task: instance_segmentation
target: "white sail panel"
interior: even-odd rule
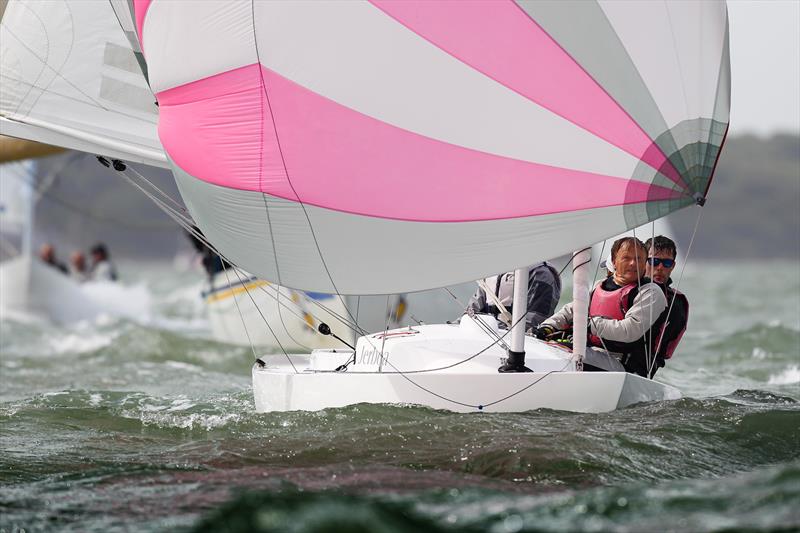
[[[67,2],[51,0],[31,1],[17,0],[9,3],[0,25],[0,73],[4,87],[0,94],[1,133],[158,166],[166,166],[166,160],[156,133],[157,106],[110,3],[81,0]]]
[[[150,68],[160,74],[151,83],[152,90],[156,93],[222,72],[258,62],[255,45],[255,36],[251,22],[252,8],[250,2],[231,2],[224,0],[206,0],[201,2],[154,2],[150,7],[142,29],[142,46]],[[182,24],[173,24],[175,20],[189,22]],[[191,50],[190,54],[179,52],[182,50]],[[148,53],[152,49],[161,53]]]
[[[723,1],[684,2],[645,2],[610,0],[599,0],[601,6],[658,105],[668,128],[672,128],[688,118],[713,117],[716,90],[727,32],[727,10]]]

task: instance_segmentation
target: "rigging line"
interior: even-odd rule
[[[134,168],[128,164],[128,168],[139,178],[146,182],[153,189],[175,206],[180,212],[188,216],[189,215],[188,211],[185,206],[174,199],[168,194],[157,186]]]
[[[237,300],[235,292],[233,295],[234,301],[236,308],[241,320],[243,328],[252,352],[254,359],[259,359],[257,354],[250,335],[245,321]],[[227,268],[223,268],[223,272],[224,272],[229,285],[230,285],[230,278],[228,277]]]
[[[233,268],[234,272],[239,280],[245,292],[248,296],[261,317],[265,324],[277,343],[283,354],[289,362],[296,374],[300,374],[294,364],[294,363],[272,328],[255,301],[249,290],[239,275],[237,268]],[[236,294],[234,293],[234,299],[236,299]],[[223,270],[227,273],[227,268]],[[243,315],[242,320],[244,321]],[[280,310],[280,305],[278,307]],[[238,310],[238,303],[237,308]]]
[[[574,259],[574,255],[572,256],[570,256],[568,260],[564,266],[559,272],[558,274],[560,279],[561,276],[570,264]]]
[[[194,225],[194,222],[191,216],[185,208],[141,174],[126,163],[124,170],[118,170],[113,167],[113,161],[119,161],[115,159],[111,159],[113,169],[124,176],[127,181],[160,206],[164,212],[172,216],[180,218],[184,223]],[[157,198],[156,193],[149,191],[135,179],[129,176],[127,171],[129,171],[139,179],[143,181],[161,196],[177,207],[177,209],[169,205],[161,198]],[[108,162],[108,158],[102,156],[102,159]]]
[[[507,343],[487,324],[482,321],[484,320],[475,320],[473,317],[473,320],[482,330],[488,334],[490,338],[500,342],[504,347],[506,349],[510,349]],[[470,316],[468,305],[466,307],[457,296],[447,287],[442,287],[442,290],[446,291],[453,299],[453,300],[462,312],[462,318],[464,314]]]
[[[634,252],[637,275],[637,297],[641,296],[641,288],[642,274],[639,269],[638,254],[639,250],[637,245]],[[647,336],[648,331],[644,330],[642,325],[642,334],[644,346],[645,354],[645,360],[646,366],[650,360],[648,347]],[[634,226],[633,230],[633,234],[634,238],[638,240],[636,236],[636,229]],[[652,301],[650,305],[652,311]],[[652,312],[650,317],[652,321]]]
[[[314,349],[297,340],[291,333],[285,323],[283,315],[281,310],[281,306],[279,300],[278,301],[278,315],[281,323],[287,336],[296,344],[305,350],[310,352]],[[276,288],[276,299],[280,298],[280,288]],[[292,303],[295,303],[302,312],[303,310],[301,306],[297,303],[292,300]],[[304,316],[301,320],[307,327],[307,323]],[[288,290],[293,291],[293,288]],[[295,291],[294,294],[298,294]]]
[[[355,326],[359,328],[358,322],[357,322],[360,310],[360,301],[361,297],[359,294],[357,297],[356,309],[356,313],[355,317],[356,319]],[[345,302],[345,306],[347,306],[347,302]],[[356,331],[354,327],[354,329],[354,334]]]
[[[683,276],[691,251],[694,240],[698,230],[703,211],[704,210],[700,209],[696,221],[692,235],[686,253],[686,258],[680,272],[679,278],[675,288],[675,291],[677,291],[682,281]],[[677,296],[677,292],[675,292],[671,301],[664,324],[662,326],[662,331],[660,335],[656,351],[660,350],[662,339],[663,341],[663,334],[669,321],[669,317],[671,313],[675,300]],[[652,369],[648,369],[648,375],[651,370]]]
[[[652,326],[653,322],[653,308],[652,304],[649,308],[649,315],[651,327],[648,332],[649,334],[646,340],[645,348],[647,356],[647,349],[650,348],[650,360],[646,359],[646,363],[648,370],[647,377],[651,376],[649,370],[655,363],[656,357],[656,353],[653,349],[653,330]],[[651,223],[651,248],[654,244],[655,234],[655,219]],[[649,250],[645,246],[645,251],[646,257],[649,257]],[[651,273],[654,268],[651,264]],[[654,282],[651,277],[651,282]]]
[[[515,396],[520,394],[525,391],[537,384],[552,374],[558,372],[564,372],[572,361],[568,361],[560,370],[553,370],[549,371],[542,376],[540,378],[521,389],[507,396],[489,403],[482,405],[485,407],[492,406],[509,399]]]
[[[186,228],[186,226],[193,225],[194,221],[190,218],[176,211],[160,199],[148,191],[137,182],[126,174],[125,170],[117,171],[122,174],[127,181],[142,192],[145,196],[149,198],[163,211],[174,220],[182,227]]]

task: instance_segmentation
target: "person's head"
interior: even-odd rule
[[[78,272],[84,272],[86,267],[85,262],[85,257],[83,253],[79,251],[74,251],[70,257],[70,262],[73,268]]]
[[[675,261],[677,254],[677,250],[674,241],[664,236],[657,236],[646,241],[645,246],[648,252],[646,275],[656,282],[662,284],[668,281],[675,266]]]
[[[614,280],[617,284],[622,285],[638,282],[639,278],[645,275],[646,260],[647,254],[643,243],[638,239],[634,237],[624,237],[615,241],[611,250],[611,257],[613,266]]]
[[[40,247],[39,254],[40,259],[45,262],[49,263],[53,263],[55,260],[55,250],[52,244],[46,243]]]
[[[108,259],[108,252],[106,246],[102,243],[97,243],[90,249],[90,253],[93,261],[96,262],[102,261]]]

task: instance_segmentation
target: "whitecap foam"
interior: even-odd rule
[[[778,374],[771,375],[767,384],[774,385],[784,385],[800,383],[800,366],[796,365],[791,365]]]
[[[109,334],[80,332],[82,333],[74,333],[49,339],[49,346],[53,353],[57,354],[74,353],[82,353],[94,351],[107,347],[113,342],[117,335],[115,334]]]
[[[142,322],[148,321],[151,314],[151,294],[145,284],[129,285],[112,282],[88,282],[81,286],[82,291],[96,304],[103,314],[126,317]]]

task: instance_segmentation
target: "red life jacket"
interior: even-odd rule
[[[588,314],[590,319],[594,317],[600,317],[618,320],[623,320],[631,304],[630,292],[639,285],[632,283],[612,291],[605,290],[602,286],[604,280],[600,280],[595,286],[591,294]],[[597,347],[603,347],[603,343],[598,336],[590,333],[588,340],[590,345]]]

